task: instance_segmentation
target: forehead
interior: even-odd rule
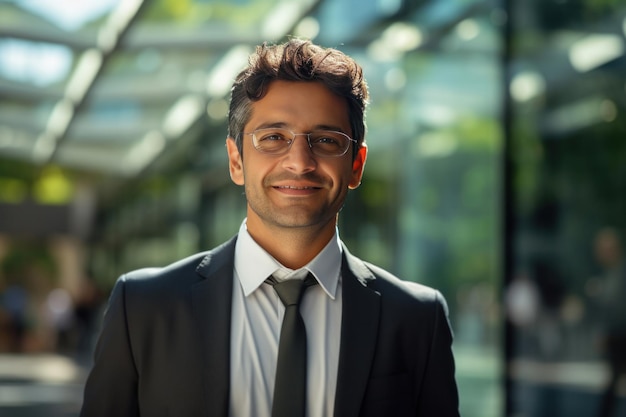
[[[346,99],[333,93],[324,84],[317,82],[295,82],[278,80],[270,83],[264,96],[259,100],[252,103],[252,110],[250,119],[246,125],[246,130],[255,129],[265,126],[274,125],[282,125],[293,129],[305,131],[316,128],[331,128],[349,133],[350,125],[348,108]]]

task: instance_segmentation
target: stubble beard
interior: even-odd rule
[[[326,227],[330,222],[335,226],[338,209],[330,205],[311,206],[310,202],[298,202],[296,197],[292,204],[279,206],[275,204],[270,197],[266,194],[261,198],[254,192],[250,196],[250,190],[246,190],[246,195],[249,209],[253,212],[256,217],[270,229],[279,230],[304,231],[308,229],[314,230],[320,230]],[[272,189],[267,186],[264,190]]]

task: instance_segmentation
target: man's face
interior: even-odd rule
[[[318,157],[311,152],[305,136],[297,136],[291,147],[286,153],[278,155],[261,153],[253,147],[252,136],[243,134],[243,159],[239,153],[233,139],[229,138],[227,142],[231,178],[236,184],[244,186],[248,204],[248,228],[259,226],[267,230],[278,228],[314,228],[320,231],[335,226],[336,215],[342,206],[349,188],[356,188],[360,183],[367,152],[365,145],[360,149],[354,161],[352,147],[341,157]],[[296,133],[306,133],[316,130],[335,130],[351,135],[347,106],[345,100],[335,95],[322,84],[314,82],[298,82],[274,81],[269,86],[266,94],[262,99],[252,103],[251,117],[244,129],[244,133],[251,133],[257,129],[280,126]]]

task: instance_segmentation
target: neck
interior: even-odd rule
[[[296,227],[292,228],[274,227],[263,225],[261,227],[248,219],[247,224],[248,231],[253,239],[265,250],[284,266],[291,269],[298,269],[303,267],[318,255],[328,243],[335,233],[335,223],[329,224],[322,228],[306,227]]]

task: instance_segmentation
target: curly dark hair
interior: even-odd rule
[[[228,131],[229,137],[235,139],[239,152],[243,155],[242,137],[244,127],[250,118],[251,103],[261,99],[265,94],[270,83],[275,80],[313,82],[321,82],[333,93],[344,98],[347,102],[351,128],[351,136],[358,142],[354,148],[353,157],[364,142],[366,128],[365,121],[365,113],[369,96],[367,84],[363,76],[362,68],[353,59],[337,49],[320,47],[307,40],[291,39],[283,44],[269,45],[265,43],[257,47],[255,53],[250,56],[248,67],[238,74],[231,90],[231,98],[228,118],[229,122]]]

